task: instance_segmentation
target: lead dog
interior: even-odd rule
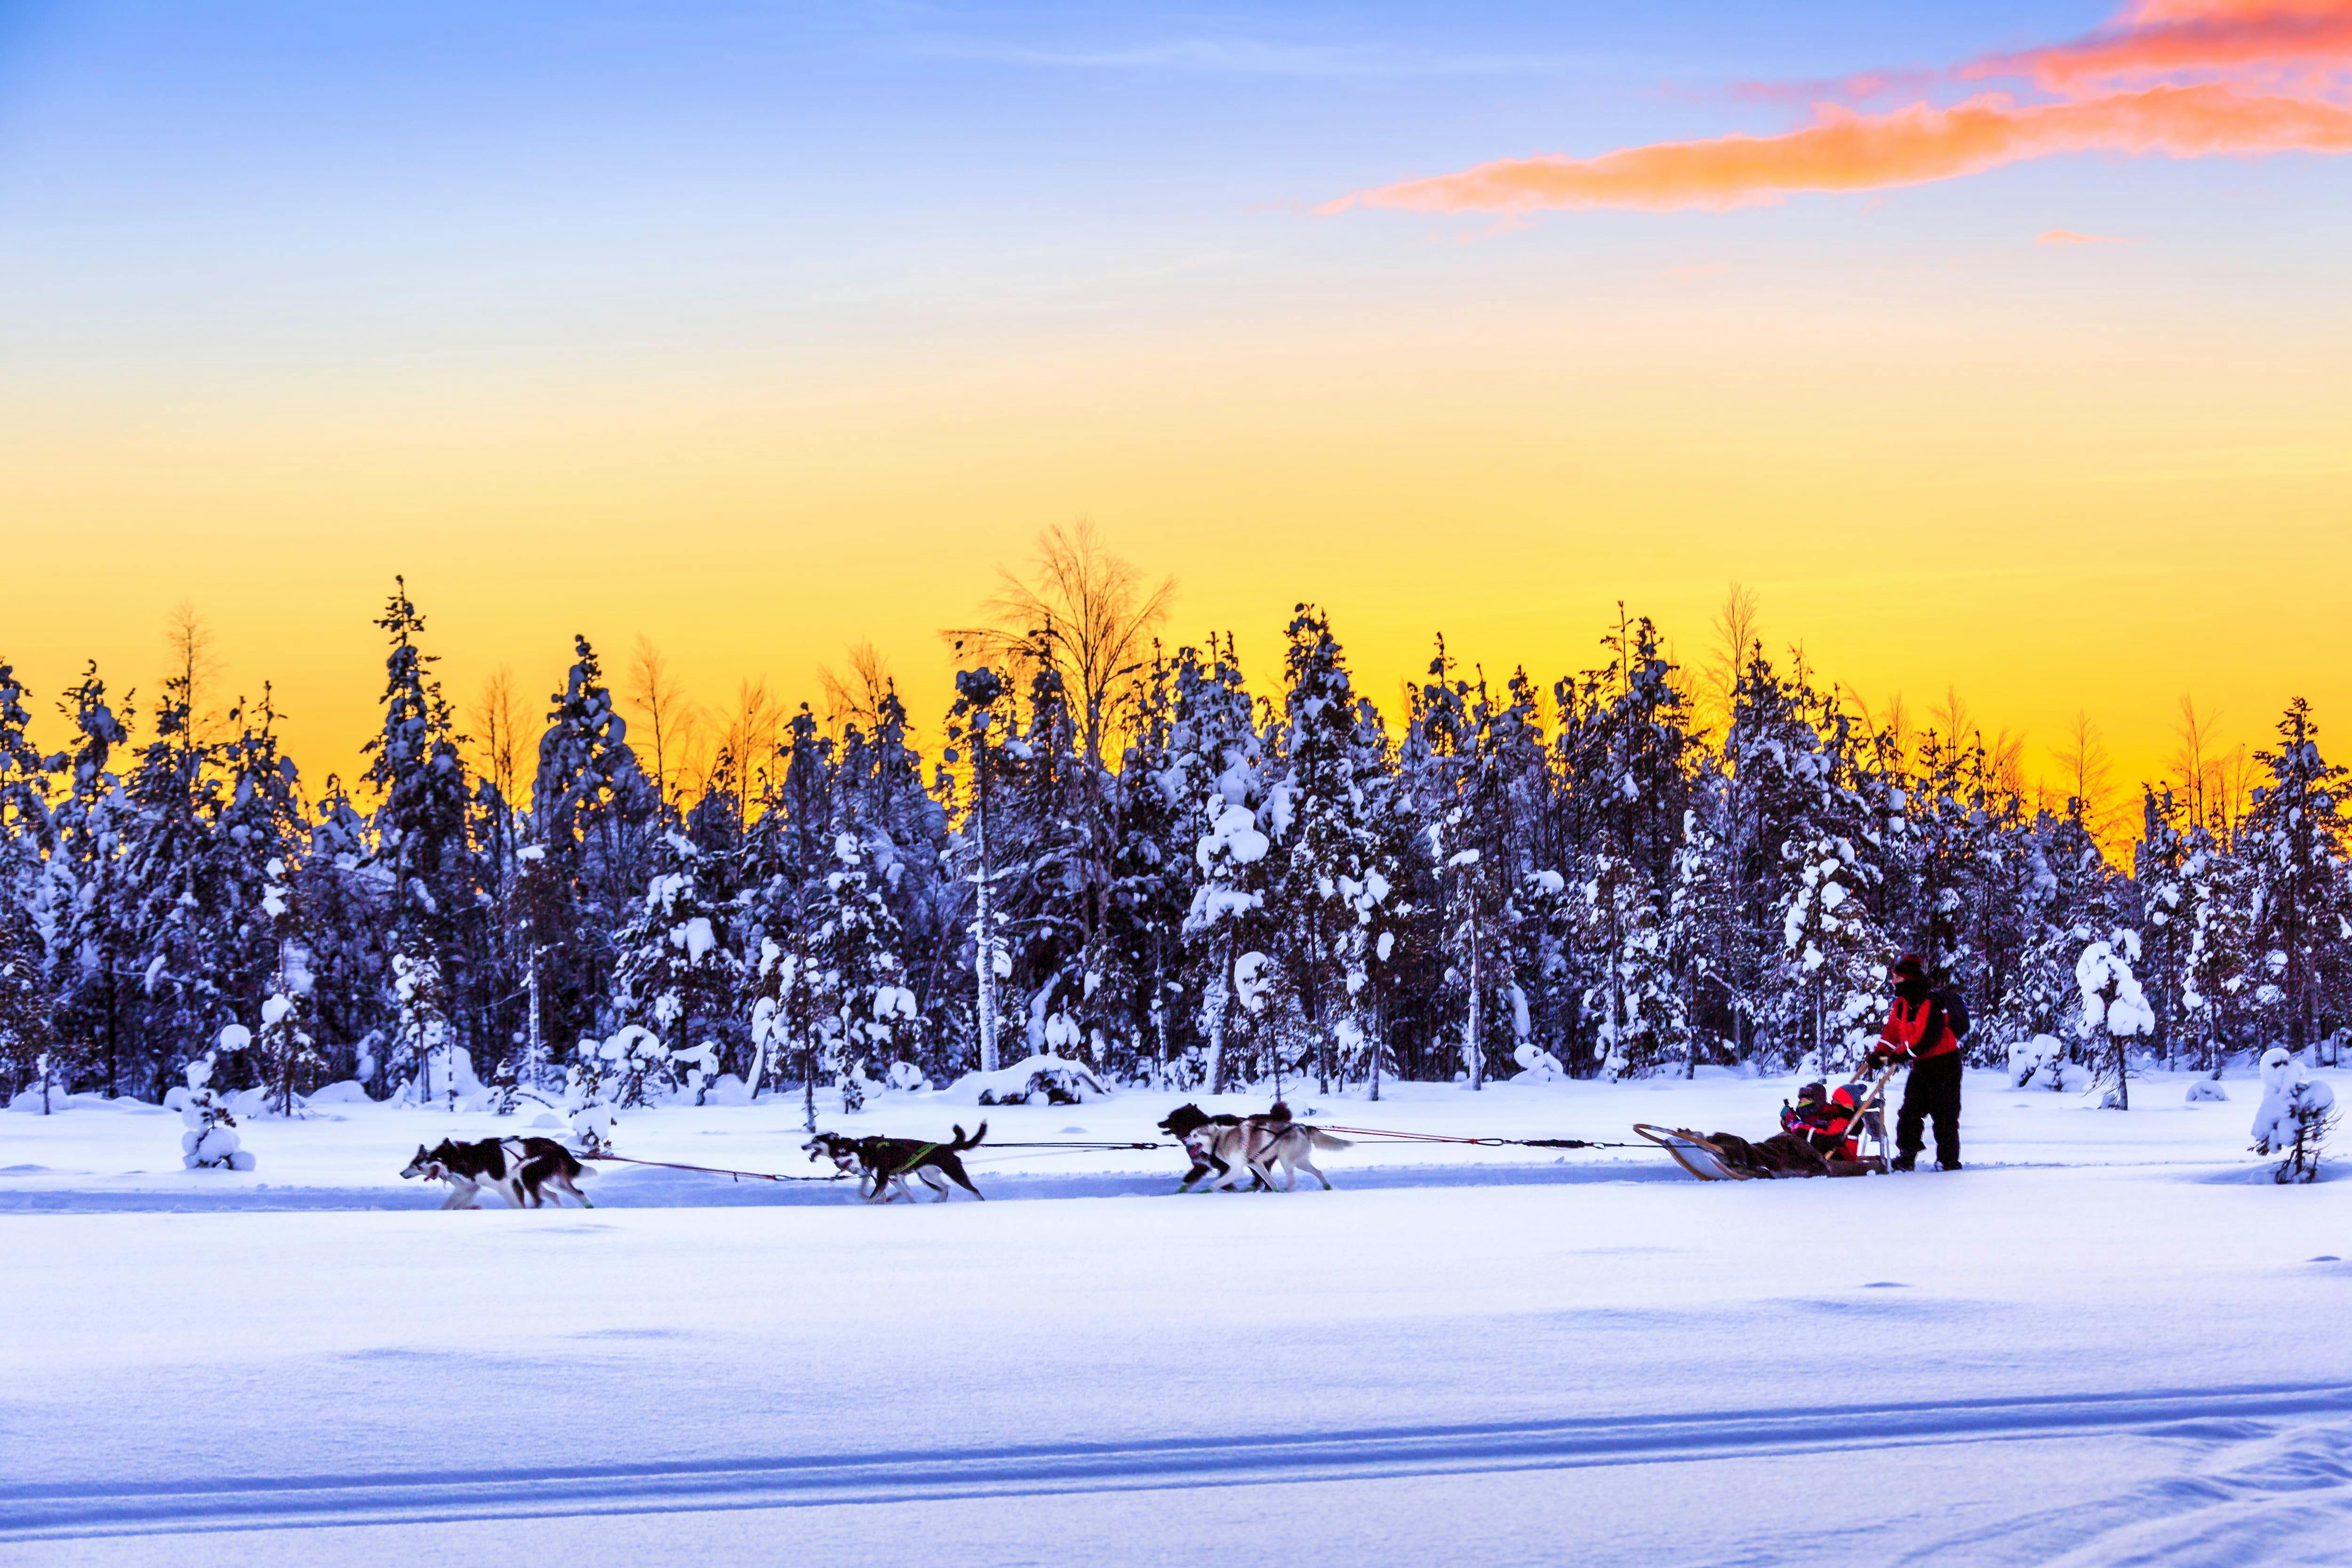
[[[911,1175],[923,1182],[940,1202],[950,1197],[950,1182],[961,1186],[978,1199],[984,1197],[971,1181],[958,1156],[984,1141],[988,1124],[983,1121],[971,1136],[957,1124],[951,1143],[927,1143],[909,1139],[872,1136],[855,1138],[825,1131],[814,1134],[803,1148],[811,1159],[830,1158],[841,1173],[860,1176],[860,1196],[869,1202],[887,1202],[896,1197],[912,1198],[906,1179]]]
[[[401,1176],[443,1180],[452,1189],[441,1207],[448,1209],[475,1207],[482,1187],[488,1187],[514,1208],[543,1207],[550,1192],[568,1196],[584,1207],[593,1207],[574,1181],[585,1169],[577,1157],[559,1142],[540,1136],[457,1143],[446,1139],[429,1151],[422,1144]]]

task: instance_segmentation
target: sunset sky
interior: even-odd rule
[[[643,632],[709,702],[753,674],[796,699],[856,641],[883,649],[929,725],[945,695],[940,643],[1045,525],[1090,517],[1120,551],[1181,582],[1171,641],[1232,627],[1262,677],[1294,601],[1319,600],[1384,705],[1441,630],[1462,657],[1550,678],[1590,663],[1616,600],[1655,616],[1693,660],[1730,580],[1760,596],[1767,635],[1868,696],[1925,707],[1955,686],[1986,724],[2024,729],[2040,760],[2086,708],[2128,779],[2160,766],[2184,692],[2251,739],[2299,692],[2352,759],[2352,0],[2147,0],[2141,5],[1286,5],[1184,10],[1068,5],[0,4],[0,647],[47,702],[90,655],[117,685],[154,685],[167,613],[186,600],[216,629],[231,690],[271,679],[311,781],[353,764],[381,677],[375,612],[405,571],[460,705],[502,664],[534,695],[558,684],[576,630],[620,662]]]

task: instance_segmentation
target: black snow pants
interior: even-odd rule
[[[1959,1119],[1961,1105],[1963,1053],[1956,1051],[1917,1061],[1911,1067],[1897,1121],[1896,1142],[1898,1155],[1916,1157],[1923,1146],[1924,1122],[1934,1119],[1937,1162],[1952,1167],[1960,1165]]]

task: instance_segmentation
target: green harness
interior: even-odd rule
[[[929,1154],[944,1146],[936,1143],[929,1143],[922,1145],[898,1166],[892,1169],[885,1178],[902,1176],[912,1170]]]

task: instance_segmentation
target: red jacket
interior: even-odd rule
[[[1880,1044],[1895,1055],[1922,1059],[1940,1056],[1958,1050],[1959,1041],[1950,1028],[1939,999],[1932,994],[1915,1004],[1907,1004],[1898,993],[1892,1006],[1880,1038]]]

